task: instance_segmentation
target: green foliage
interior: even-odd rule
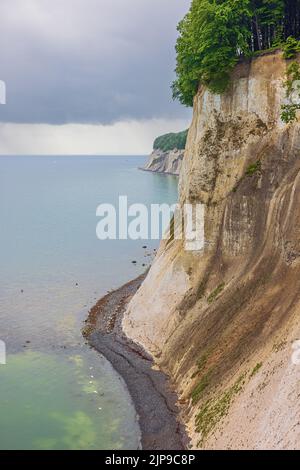
[[[287,124],[291,123],[295,121],[297,117],[297,112],[300,108],[300,102],[299,104],[300,96],[300,89],[299,85],[300,75],[300,63],[293,61],[289,66],[287,70],[287,78],[284,84],[286,91],[286,96],[290,103],[284,104],[281,107],[281,118],[283,122]]]
[[[192,374],[192,379],[201,374],[204,370],[207,363],[209,357],[208,353],[204,353],[197,362],[196,364],[197,368],[196,372]]]
[[[259,364],[258,362],[252,371],[250,375],[250,378],[254,377],[256,375],[263,365],[263,364],[261,361]]]
[[[297,53],[300,52],[300,41],[296,40],[294,37],[290,36],[291,37],[288,37],[286,41],[283,45],[282,47],[283,51],[283,57],[286,59],[290,59],[294,58]]]
[[[250,46],[253,52],[256,51],[271,51],[280,46],[284,38],[284,29],[282,24],[282,20],[284,16],[284,0],[252,0],[251,3],[252,16],[251,21],[251,39],[252,43]]]
[[[253,16],[259,21],[259,26],[268,26],[268,27],[272,25],[280,28],[279,23],[284,13],[284,0],[252,0],[251,4]]]
[[[284,41],[284,32],[282,24],[276,27],[276,29],[274,39],[272,43],[272,49],[281,48],[283,47]]]
[[[208,353],[206,353],[201,356],[201,358],[197,361],[197,365],[198,373],[201,373],[202,371],[205,367],[207,363],[209,357]]]
[[[215,427],[220,421],[224,417],[228,414],[229,409],[235,395],[239,394],[243,387],[245,382],[245,375],[241,375],[234,385],[228,389],[223,393],[221,397],[215,400],[210,399],[201,408],[199,413],[196,418],[196,428],[197,432],[201,433],[201,441],[198,443],[201,445]]]
[[[286,81],[287,92],[289,93],[293,92],[293,83],[300,80],[300,65],[299,63],[294,61],[289,66],[287,70],[287,83]]]
[[[210,370],[208,373],[203,376],[203,377],[194,389],[191,394],[192,402],[194,405],[198,403],[202,396],[204,391],[209,385],[212,371]]]
[[[178,133],[170,133],[159,137],[155,140],[153,149],[157,150],[158,149],[164,151],[164,152],[176,149],[180,150],[185,149],[188,131],[189,130],[185,130],[185,131]]]
[[[178,26],[179,36],[176,46],[177,58],[176,73],[177,77],[172,86],[174,99],[178,99],[183,105],[192,106],[194,97],[200,84],[205,84],[213,93],[222,94],[228,87],[232,70],[241,57],[247,57],[253,55],[256,51],[261,52],[283,46],[285,58],[292,58],[299,49],[300,25],[300,0],[291,1],[287,0],[192,0],[191,9]]]
[[[208,303],[212,303],[219,295],[224,289],[225,285],[226,284],[222,283],[209,295],[207,299]]]
[[[294,89],[294,82],[300,80],[300,65],[298,62],[294,61],[288,66],[286,76],[287,80],[283,83],[286,89],[286,96],[289,97],[293,91]]]
[[[248,23],[251,16],[250,0],[224,0],[220,2],[205,0],[193,0],[190,11],[179,24],[178,29],[180,35],[176,44],[177,60],[176,70],[177,78],[173,84],[173,97],[180,100],[185,105],[192,105],[194,96],[200,82],[207,85],[209,89],[215,93],[223,93],[229,85],[230,73],[238,61],[238,51],[247,55],[249,52],[248,41],[250,34]]]
[[[258,160],[258,161],[253,164],[249,165],[249,166],[246,171],[246,175],[249,176],[253,176],[253,175],[261,170],[261,161]]]
[[[297,117],[297,110],[299,110],[300,109],[300,105],[294,104],[289,104],[287,105],[282,105],[281,107],[282,111],[281,114],[281,118],[284,123],[289,124],[295,121]]]

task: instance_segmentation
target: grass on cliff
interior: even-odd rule
[[[250,378],[254,377],[256,375],[263,365],[263,364],[261,361],[259,364],[258,362],[252,371],[250,375]]]
[[[200,400],[202,397],[203,393],[210,383],[211,373],[212,375],[212,370],[209,370],[203,377],[194,389],[191,394],[192,401],[193,405],[197,404]]]
[[[233,386],[228,389],[218,398],[214,400],[210,398],[202,407],[199,413],[196,418],[196,428],[197,432],[201,433],[201,439],[198,444],[199,446],[203,444],[204,441],[215,427],[221,420],[224,417],[228,414],[229,409],[234,397],[241,391],[245,382],[246,374],[242,374],[238,379]]]
[[[225,283],[221,283],[208,297],[207,300],[209,304],[213,302],[221,293],[224,289],[225,287]]]
[[[263,363],[261,362],[256,364],[252,371],[243,373],[232,386],[228,388],[222,393],[220,397],[208,399],[202,406],[196,418],[195,425],[196,423],[196,431],[201,434],[201,440],[197,443],[200,447],[209,435],[220,421],[227,416],[231,405],[235,396],[239,394],[242,390],[247,381],[254,377],[262,367]],[[202,392],[203,392],[207,385],[208,377],[208,373],[194,390],[194,396],[199,397],[198,401],[200,400]]]
[[[262,170],[262,162],[259,160],[256,161],[256,162],[248,166],[244,174],[238,182],[234,188],[233,186],[232,192],[235,193],[237,192],[239,186],[245,178],[246,177],[251,177],[258,173],[259,174],[261,174]]]
[[[207,363],[209,356],[209,354],[208,353],[204,353],[196,363],[197,369],[193,374],[191,378],[193,378],[192,379],[196,377],[202,373]]]
[[[246,176],[250,176],[250,177],[257,173],[257,172],[261,171],[261,161],[257,160],[254,164],[249,165],[249,166],[246,171]]]

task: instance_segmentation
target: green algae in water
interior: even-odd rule
[[[112,374],[111,367],[107,362],[106,370],[101,360],[101,377],[97,377],[96,366],[91,368],[80,355],[70,356],[49,355],[28,351],[29,352],[8,356],[8,365],[0,367],[0,414],[1,418],[0,437],[0,449],[69,450],[112,449],[134,449],[138,447],[138,425],[132,407],[128,405],[130,399],[122,382],[116,374]],[[112,403],[119,404],[112,407]]]

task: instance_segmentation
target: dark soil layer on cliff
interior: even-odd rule
[[[103,297],[91,310],[84,331],[84,335],[92,346],[107,358],[114,368],[124,379],[135,405],[136,410],[139,416],[139,422],[142,435],[142,449],[147,450],[181,450],[187,447],[188,441],[184,428],[178,421],[177,396],[170,388],[168,377],[158,370],[154,370],[152,358],[139,346],[127,338],[122,331],[121,324],[124,312],[128,303],[140,286],[144,279],[145,274]]]

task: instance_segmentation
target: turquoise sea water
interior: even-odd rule
[[[177,198],[177,178],[140,172],[137,168],[145,163],[145,157],[0,157],[0,254],[0,340],[5,341],[7,349],[7,365],[0,365],[0,449],[136,449],[139,444],[139,430],[135,411],[123,382],[104,358],[88,347],[81,335],[81,329],[88,310],[103,294],[140,274],[151,261],[153,250],[158,245],[158,241],[99,241],[96,236],[96,208],[101,203],[117,204],[119,195],[128,195],[128,203],[174,203]]]

